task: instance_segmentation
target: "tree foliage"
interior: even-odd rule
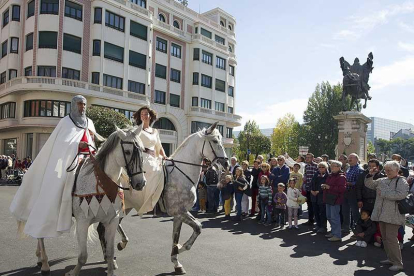
[[[376,141],[377,149],[377,153],[382,154],[384,154],[389,157],[393,154],[399,154],[405,158],[409,160],[410,160],[414,159],[414,138],[406,139],[398,138],[387,141],[389,140],[379,139]]]
[[[255,121],[248,121],[245,125],[243,130],[239,134],[237,140],[238,144],[238,148],[235,149],[238,154],[238,159],[242,160],[244,159],[252,161],[248,155],[248,150],[250,150],[251,157],[254,157],[253,160],[256,159],[259,154],[266,154],[270,152],[271,148],[271,143],[270,139],[261,133],[259,127]]]
[[[327,82],[322,82],[322,84],[318,84],[314,92],[309,99],[307,108],[303,116],[304,124],[303,138],[305,143],[303,146],[309,146],[309,151],[319,156],[325,153],[332,157],[335,157],[335,148],[338,142],[338,126],[337,121],[332,117],[341,113],[343,104],[342,99],[342,85],[339,84],[332,86]],[[348,96],[346,104],[350,105],[350,99]]]
[[[179,2],[183,5],[187,7],[188,5],[188,0],[176,0]]]
[[[92,106],[87,108],[86,114],[94,123],[97,133],[106,138],[117,129],[114,127],[116,126],[120,128],[124,128],[132,125],[130,121],[122,114],[112,109],[104,107]]]
[[[375,148],[372,142],[370,140],[368,143],[367,150],[367,154],[370,154],[375,153]]]
[[[287,153],[291,156],[297,156],[299,152],[299,148],[301,127],[299,123],[295,119],[294,114],[288,113],[283,117],[278,120],[271,137],[272,147],[272,154],[279,155]]]

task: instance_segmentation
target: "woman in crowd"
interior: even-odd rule
[[[384,166],[384,168],[387,178],[382,178],[375,180],[371,177],[378,172],[377,168],[370,169],[369,173],[366,177],[365,182],[365,187],[377,190],[377,195],[371,219],[378,222],[382,236],[382,240],[387,257],[387,259],[379,263],[387,265],[392,265],[388,270],[395,271],[403,270],[402,256],[397,237],[399,228],[405,223],[405,216],[399,212],[397,201],[404,199],[408,194],[409,187],[405,178],[398,175],[400,168],[398,161],[389,161]]]
[[[267,163],[263,162],[261,165],[261,170],[258,176],[258,181],[262,181],[261,180],[261,177],[264,176],[266,176],[268,179],[270,175],[271,170],[270,172],[271,166]],[[261,218],[261,205],[259,202],[258,206],[259,208],[259,212],[256,218],[258,220],[262,219]],[[258,186],[260,183],[258,182]]]
[[[257,203],[257,199],[259,186],[258,185],[259,175],[261,171],[260,164],[261,166],[261,161],[258,159],[254,161],[254,165],[251,171],[252,180],[251,185],[252,194],[251,199],[252,197],[252,206],[251,211],[249,216],[252,217],[255,215]]]
[[[312,179],[311,196],[312,204],[317,225],[316,233],[326,233],[327,222],[326,215],[326,207],[323,201],[323,193],[322,184],[326,184],[326,181],[328,177],[328,170],[329,166],[326,162],[322,162],[318,164],[318,171]]]
[[[244,190],[248,189],[247,188],[248,183],[243,173],[243,169],[241,167],[237,167],[236,170],[233,184],[234,188],[235,195],[236,205],[237,214],[234,220],[237,221],[241,221],[242,213],[242,199],[244,194]]]
[[[247,161],[243,161],[242,164],[243,173],[248,183],[248,185],[251,185],[251,172],[249,169],[249,162]],[[242,203],[242,214],[243,216],[247,216],[249,209],[249,197],[247,194],[243,194]]]

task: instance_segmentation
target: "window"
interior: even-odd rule
[[[5,27],[9,22],[9,9],[7,9],[3,14],[3,22],[2,27]]]
[[[56,67],[54,66],[38,66],[38,71],[37,75],[39,76],[52,77],[56,77]]]
[[[232,86],[228,86],[228,96],[234,97],[234,87]]]
[[[227,128],[226,138],[233,138],[233,128]]]
[[[91,81],[94,85],[95,84],[99,85],[100,83],[100,73],[98,72],[92,72],[92,77]]]
[[[228,47],[230,53],[234,52],[233,51],[233,49],[231,45],[229,45],[229,49]]]
[[[200,50],[199,48],[194,48],[193,56],[193,60],[199,60]]]
[[[209,88],[212,88],[212,77],[202,74],[201,75],[201,86]]]
[[[217,128],[222,136],[223,136],[224,126],[222,125],[217,125]]]
[[[8,42],[7,40],[3,42],[2,45],[2,52],[1,54],[2,58],[7,55],[7,46]]]
[[[32,66],[28,66],[30,67],[26,67],[25,70],[25,76],[32,76]]]
[[[15,118],[15,114],[16,104],[15,102],[7,102],[0,105],[0,119]]]
[[[157,50],[162,52],[167,53],[167,41],[162,39],[158,37],[157,36],[156,43],[156,48]]]
[[[130,0],[131,2],[136,4],[144,8],[146,8],[146,0]]]
[[[178,21],[176,20],[174,20],[173,25],[175,28],[180,29],[180,25]]]
[[[229,24],[228,27],[229,30],[232,31],[232,25]]]
[[[102,22],[102,8],[96,7],[94,10],[94,23],[101,24]]]
[[[168,119],[163,117],[160,117],[154,124],[154,128],[159,129],[169,130],[176,131],[174,124]]]
[[[180,46],[176,44],[172,43],[171,48],[171,55],[178,58],[181,58],[181,46]]]
[[[224,81],[217,79],[216,78],[215,85],[215,90],[223,92],[225,92],[225,81]]]
[[[171,68],[171,73],[170,80],[174,82],[180,83],[181,77],[181,71],[174,69]]]
[[[15,37],[11,37],[10,49],[10,53],[16,53],[16,54],[18,53],[19,39],[20,38]]]
[[[2,84],[6,82],[6,72],[5,70],[2,74],[1,72],[0,79],[0,84]]]
[[[57,15],[59,11],[59,0],[41,0],[41,9],[40,13],[43,14],[55,14]]]
[[[234,76],[234,68],[235,70],[234,66],[230,65],[229,66],[229,74],[233,76]]]
[[[105,25],[111,28],[124,32],[124,28],[125,24],[124,25],[125,19],[125,18],[116,14],[113,13],[106,10],[105,19]]]
[[[212,124],[202,122],[192,121],[191,124],[191,133],[195,133],[205,128],[209,128],[211,125]]]
[[[81,39],[82,38],[67,34],[64,34],[63,41],[63,50],[64,50],[76,53],[81,54]]]
[[[28,8],[27,14],[27,18],[31,18],[29,17],[34,16],[35,10],[35,0],[33,0],[29,2],[28,5],[27,10]]]
[[[147,41],[147,26],[137,23],[131,20],[130,23],[130,35],[134,36],[143,40]]]
[[[146,55],[129,50],[129,65],[144,69],[146,69]]]
[[[67,68],[63,67],[62,70],[62,78],[77,80],[80,80],[80,71],[78,70]]]
[[[224,45],[225,45],[225,39],[217,35],[215,35],[215,40],[216,42],[221,44]]]
[[[165,99],[166,93],[161,91],[155,90],[155,101],[153,102],[161,104],[165,104]]]
[[[166,66],[160,65],[161,64],[156,64],[155,76],[161,78],[166,79]]]
[[[13,5],[12,8],[12,21],[20,21],[20,6],[16,5]]]
[[[34,49],[33,48],[33,33],[31,33],[27,35],[26,38],[26,51]]]
[[[106,86],[119,89],[122,89],[122,82],[123,82],[122,78],[117,77],[109,75],[104,74],[103,77],[103,85]]]
[[[207,52],[203,50],[202,53],[202,62],[206,63],[207,64],[212,65],[212,54]]]
[[[192,106],[196,106],[197,108],[198,104],[198,97],[192,97]]]
[[[195,27],[195,34],[198,34],[198,27]]]
[[[115,61],[122,62],[124,61],[124,50],[123,48],[107,42],[105,42],[104,45],[104,57]]]
[[[225,70],[226,68],[226,60],[220,57],[216,56],[216,66],[217,68]]]
[[[164,22],[165,24],[166,20],[164,15],[160,13],[158,17],[159,21]]]
[[[73,2],[69,1],[66,0],[65,5],[65,16],[81,21],[82,21],[82,6]]]
[[[71,103],[69,102],[53,100],[30,100],[24,102],[24,117],[58,117],[62,118],[69,114],[71,110]]]
[[[170,95],[170,106],[177,107],[179,108],[180,106],[180,97],[179,95],[171,94]]]
[[[211,100],[206,99],[202,98],[200,98],[201,105],[200,105],[202,108],[211,109]]]
[[[233,113],[233,107],[228,107],[228,113]]]
[[[206,30],[202,28],[201,29],[201,35],[202,35],[209,38],[210,39],[212,39],[212,34],[211,32]]]
[[[57,49],[57,32],[44,31],[40,31],[42,32],[39,32],[39,48],[44,48]]]
[[[215,110],[218,111],[224,112],[225,106],[225,104],[220,102],[215,102]]]
[[[224,27],[225,27],[225,25],[224,21],[220,20],[220,25]]]
[[[17,77],[17,70],[13,69],[9,69],[9,80],[10,80]]]
[[[198,85],[199,83],[199,74],[198,72],[194,72],[193,75],[193,85]]]
[[[140,94],[146,95],[145,94],[145,84],[142,83],[129,80],[128,83],[128,91],[133,92]]]
[[[101,40],[93,40],[93,56],[100,56],[101,54]]]

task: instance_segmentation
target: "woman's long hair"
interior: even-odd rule
[[[141,116],[140,118],[141,112],[142,111],[147,109],[150,116],[150,121],[149,125],[151,126],[154,121],[156,121],[157,117],[157,115],[155,111],[148,106],[142,106],[138,111],[134,113],[133,117],[135,120],[137,125],[141,125],[142,123]]]

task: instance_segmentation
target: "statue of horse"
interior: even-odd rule
[[[86,158],[84,162],[79,165],[72,198],[72,206],[73,214],[76,220],[76,233],[80,251],[76,267],[64,275],[69,276],[77,276],[87,260],[87,241],[88,237],[94,229],[90,226],[94,223],[99,222],[105,225],[106,229],[106,252],[108,263],[107,276],[113,276],[113,270],[117,267],[114,258],[114,244],[115,234],[119,221],[119,214],[122,209],[122,200],[119,193],[119,187],[117,183],[123,169],[126,170],[130,180],[130,187],[137,190],[141,190],[146,185],[146,180],[142,168],[142,156],[143,146],[139,137],[142,127],[136,127],[124,130],[118,129],[109,136],[96,155]],[[50,270],[43,239],[38,239],[38,248],[36,254],[38,257],[38,265],[41,266],[42,275],[48,275]]]
[[[178,260],[178,254],[190,249],[201,232],[201,224],[190,212],[196,201],[196,192],[198,181],[201,171],[203,158],[207,158],[212,161],[212,164],[219,164],[227,169],[228,161],[222,142],[222,137],[220,133],[216,128],[217,122],[207,129],[200,130],[186,138],[183,142],[165,163],[167,175],[164,191],[165,206],[168,214],[173,217],[173,243],[171,255],[171,260],[174,264],[175,274],[181,275],[186,273],[182,265]],[[180,233],[183,222],[193,228],[193,233],[189,239],[182,245],[179,244]],[[128,238],[120,223],[117,230],[121,234],[122,240],[118,245],[119,250],[124,249],[128,241]],[[100,234],[101,244],[106,244],[104,235]],[[126,201],[129,193],[125,193]],[[105,231],[103,226],[100,231]]]

